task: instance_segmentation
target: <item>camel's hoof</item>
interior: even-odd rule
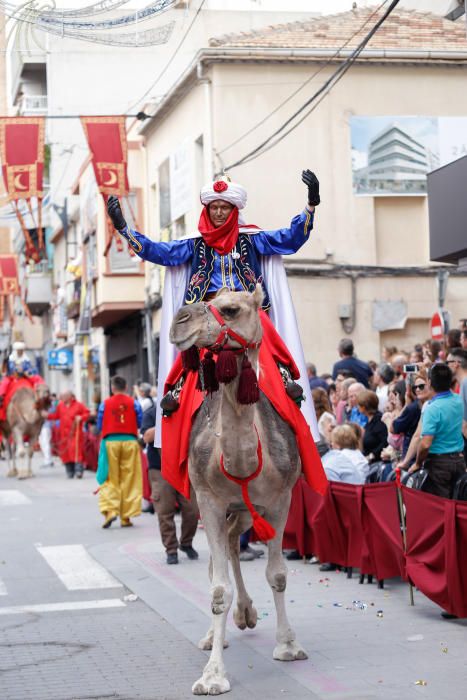
[[[18,473],[16,469],[12,469],[7,473],[7,477],[12,478],[17,477],[18,475]]]
[[[295,641],[285,642],[277,645],[274,650],[273,655],[274,660],[286,661],[303,660],[308,658],[307,654],[300,644]]]
[[[257,612],[254,606],[250,605],[250,606],[243,608],[236,607],[233,614],[234,621],[237,627],[242,630],[246,629],[246,627],[252,629],[256,626],[257,622]]]
[[[201,650],[210,651],[212,650],[213,642],[213,640],[211,636],[207,636],[198,642],[198,646]],[[228,648],[229,644],[228,641],[224,639],[223,646],[224,649]]]
[[[30,475],[28,474],[18,474],[18,480],[24,480],[30,477]]]
[[[231,688],[229,681],[225,678],[220,677],[218,678],[205,679],[202,676],[192,687],[192,693],[195,695],[218,695],[229,692]]]
[[[287,578],[285,574],[283,573],[279,573],[274,576],[274,581],[272,585],[272,587],[276,592],[281,593],[285,591],[287,583]]]
[[[226,607],[224,599],[224,595],[225,591],[223,586],[219,585],[213,589],[212,594],[212,614],[217,615],[221,614],[225,611]]]

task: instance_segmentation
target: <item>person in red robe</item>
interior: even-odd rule
[[[67,478],[82,478],[83,472],[83,425],[90,415],[90,411],[83,403],[79,402],[71,391],[64,391],[60,400],[54,411],[47,414],[47,420],[59,420],[59,441],[58,448],[59,456],[66,469]]]

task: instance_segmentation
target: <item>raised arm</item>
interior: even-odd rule
[[[118,198],[114,196],[110,196],[107,203],[107,211],[112,222],[117,231],[127,240],[130,246],[138,256],[144,260],[157,264],[165,266],[175,266],[187,262],[192,256],[193,248],[191,239],[166,242],[156,242],[151,240],[128,226],[123,216]]]
[[[308,170],[302,172],[302,180],[306,185],[308,189],[308,203],[304,211],[300,214],[292,219],[290,227],[271,231],[262,231],[254,235],[251,239],[254,246],[258,253],[262,255],[273,255],[278,254],[285,255],[292,254],[298,251],[303,244],[309,239],[310,233],[313,227],[314,215],[314,208],[320,203],[319,186],[319,182],[315,174]]]

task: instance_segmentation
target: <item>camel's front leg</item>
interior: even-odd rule
[[[289,492],[275,504],[274,510],[266,513],[267,520],[275,527],[276,535],[268,544],[268,562],[266,570],[266,576],[273,593],[277,617],[277,625],[276,636],[277,644],[273,652],[273,659],[284,661],[302,660],[308,658],[307,654],[295,638],[295,633],[289,624],[285,606],[285,591],[287,583],[287,570],[282,553],[282,545],[283,533],[290,505],[291,493]]]
[[[14,444],[13,442],[13,447],[8,437],[5,442],[6,444],[6,448],[8,472],[7,475],[9,477],[18,477],[18,472],[16,466],[15,459]]]
[[[13,439],[15,444],[14,453],[14,464],[16,469],[16,457],[18,460],[18,479],[23,479],[28,478],[28,474],[27,469],[25,462],[26,451],[24,446],[22,430],[18,427],[13,428]]]
[[[211,494],[196,493],[201,516],[210,548],[212,563],[211,595],[212,625],[212,651],[208,662],[200,679],[193,684],[192,691],[194,695],[217,695],[228,692],[230,688],[230,684],[226,677],[223,661],[223,650],[227,615],[232,601],[232,590],[228,570],[226,507],[215,500]]]
[[[252,629],[257,625],[257,612],[247,591],[243,580],[239,558],[239,537],[237,533],[229,535],[229,540],[230,558],[237,588],[237,604],[233,614],[235,623],[242,631],[248,627]]]

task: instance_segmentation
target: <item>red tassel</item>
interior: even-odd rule
[[[200,375],[203,374],[203,384],[201,382],[201,378],[199,378],[197,386],[198,390],[203,390],[203,385],[204,383],[204,390],[210,394],[219,390],[219,383],[216,377],[216,364],[213,358],[213,354],[211,351],[207,351],[201,363],[200,371]]]
[[[219,353],[218,360],[216,364],[216,377],[218,382],[226,384],[230,383],[238,375],[237,359],[235,354],[232,350],[226,349],[222,349]]]
[[[253,517],[253,526],[256,533],[260,541],[267,541],[275,538],[276,532],[274,528],[271,524],[255,511],[254,510]]]
[[[185,370],[191,370],[195,371],[199,369],[200,365],[199,351],[197,347],[194,345],[186,350],[181,352],[182,363]]]
[[[259,389],[257,376],[251,365],[246,355],[245,355],[242,362],[242,366],[239,381],[237,396],[237,400],[240,404],[245,405],[256,403],[259,399]]]

